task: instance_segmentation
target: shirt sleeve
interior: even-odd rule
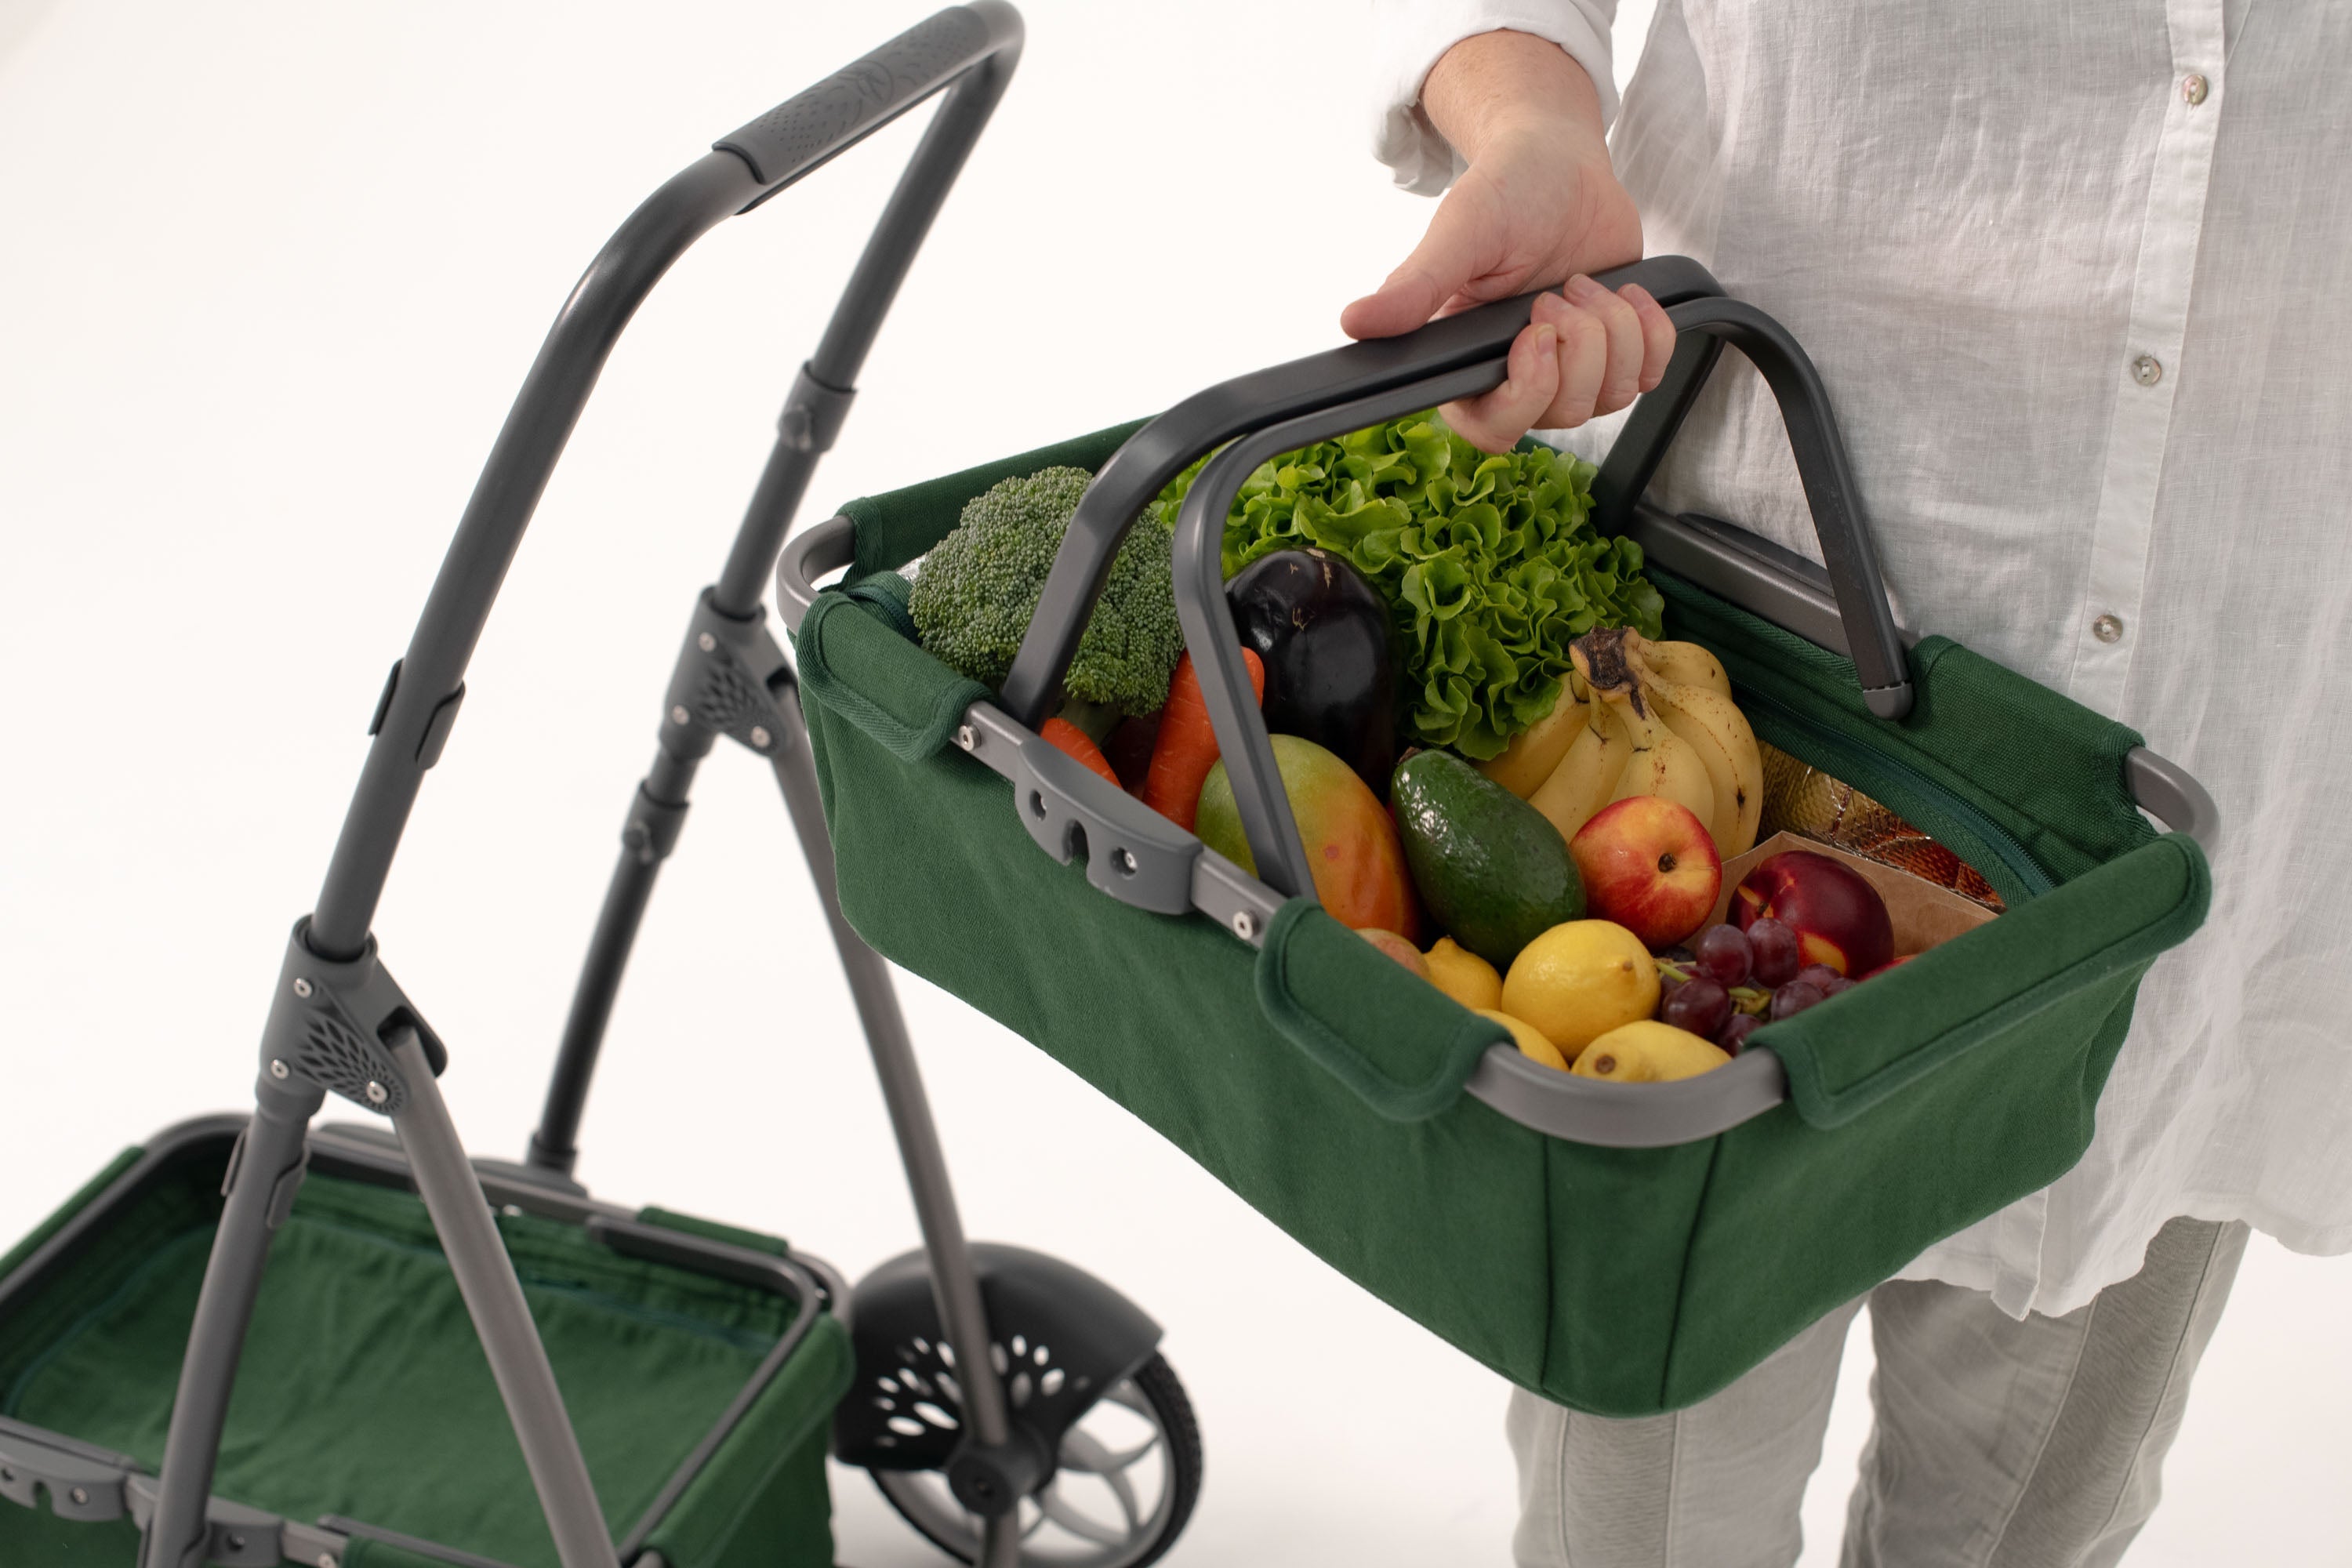
[[[1552,40],[1587,70],[1598,93],[1604,129],[1612,121],[1619,103],[1613,81],[1611,33],[1617,0],[1374,0],[1375,89],[1378,95],[1373,154],[1394,172],[1396,184],[1416,195],[1440,195],[1467,165],[1431,122],[1420,104],[1422,87],[1431,68],[1453,44],[1481,33],[1507,28]]]

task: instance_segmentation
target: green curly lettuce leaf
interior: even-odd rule
[[[1381,591],[1391,609],[1400,648],[1400,721],[1409,740],[1487,760],[1554,707],[1570,666],[1570,643],[1598,626],[1631,626],[1648,637],[1660,636],[1663,598],[1643,574],[1643,554],[1632,539],[1601,539],[1590,524],[1591,463],[1535,444],[1499,456],[1483,453],[1425,411],[1278,457],[1259,467],[1239,490],[1223,538],[1223,568],[1227,577],[1275,550],[1318,546],[1347,558]],[[1198,464],[1174,479],[1155,504],[1169,522],[1199,468]]]

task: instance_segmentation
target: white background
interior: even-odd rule
[[[364,748],[362,728],[507,404],[564,290],[633,203],[718,136],[922,16],[923,4],[239,5],[0,0],[0,1239],[23,1232],[121,1145],[194,1111],[239,1105],[287,925],[310,904]],[[1362,9],[1336,0],[1131,5],[1031,0],[1028,57],[868,363],[855,416],[813,489],[811,517],[837,502],[1151,410],[1214,380],[1332,343],[1338,309],[1402,257],[1428,215],[1368,159]],[[914,134],[901,125],[699,247],[666,282],[622,345],[553,484],[472,668],[469,703],[417,812],[377,925],[390,963],[454,1047],[446,1093],[477,1151],[519,1154],[693,592],[716,572],[793,366],[803,357]],[[1121,1110],[952,999],[909,980],[903,989],[972,1230],[1063,1254],[1123,1287],[1162,1320],[1208,1441],[1208,1488],[1176,1563],[1504,1563],[1515,1503],[1496,1379],[1318,1264]],[[912,1243],[912,1220],[846,998],[766,770],[725,750],[707,771],[617,1011],[581,1168],[595,1190],[782,1231],[855,1274]],[[2341,1563],[2342,1458],[2352,1449],[2352,1270],[2255,1243],[2135,1563]],[[1843,1498],[1865,1427],[1866,1335],[1856,1333],[1808,1521],[1807,1565],[1832,1563]],[[865,1568],[931,1562],[856,1476],[835,1477],[844,1558]]]

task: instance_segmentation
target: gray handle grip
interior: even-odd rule
[[[771,195],[911,108],[980,61],[1022,43],[1023,26],[1017,13],[1003,0],[974,0],[940,11],[712,144],[742,158]]]

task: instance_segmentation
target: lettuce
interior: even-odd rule
[[[1597,626],[1629,626],[1657,637],[1664,601],[1643,575],[1642,550],[1631,539],[1601,539],[1590,524],[1591,463],[1529,442],[1506,455],[1487,456],[1445,427],[1433,413],[1420,413],[1278,457],[1258,468],[1243,486],[1228,519],[1222,552],[1226,577],[1271,551],[1316,545],[1345,557],[1367,576],[1389,602],[1398,637],[1401,727],[1413,743],[1449,747],[1475,760],[1496,756],[1514,736],[1550,711],[1563,688],[1571,641]],[[1157,503],[1170,521],[1199,464],[1174,479]]]

